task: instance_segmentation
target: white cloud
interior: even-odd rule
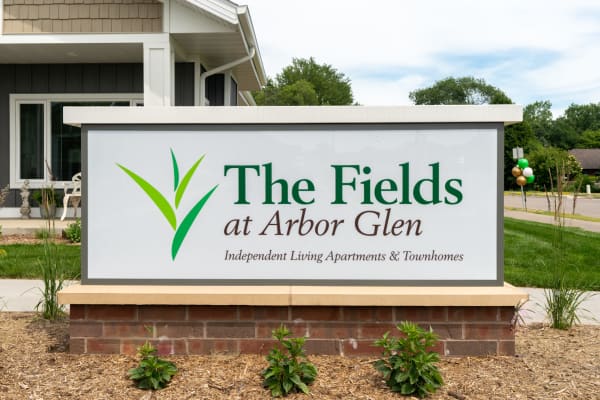
[[[351,78],[357,101],[364,105],[407,104],[410,91],[448,76],[473,75],[499,87],[517,102],[525,103],[541,99],[549,99],[560,109],[569,103],[600,102],[600,2],[593,0],[485,0],[407,0],[401,1],[385,0],[360,1],[342,0],[246,0],[251,12],[268,75],[274,76],[295,57],[315,57],[318,62],[330,64]]]

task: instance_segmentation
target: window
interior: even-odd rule
[[[40,187],[52,180],[57,181],[70,181],[73,175],[81,171],[81,128],[68,125],[62,123],[64,107],[91,106],[136,106],[143,102],[140,94],[89,94],[83,95],[61,94],[49,95],[12,94],[10,98],[11,173],[11,187],[16,188],[21,186],[24,180],[29,180],[32,188]]]

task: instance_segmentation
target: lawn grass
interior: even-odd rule
[[[44,257],[44,244],[11,244],[0,246],[6,253],[2,252],[0,259],[0,278],[40,279],[39,263]],[[66,278],[71,279],[76,279],[80,277],[81,254],[81,247],[78,245],[56,244],[59,256],[62,260],[62,264],[65,268]]]
[[[546,287],[550,285],[552,274],[553,239],[556,228],[552,225],[507,218],[505,218],[504,231],[505,281],[517,286]],[[586,290],[600,290],[600,234],[575,228],[563,228],[563,239],[566,250],[564,256],[564,267],[567,282],[575,287]]]

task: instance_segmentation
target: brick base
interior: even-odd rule
[[[262,353],[267,353],[274,341],[271,337],[272,330],[284,323],[295,336],[307,336],[306,349],[309,354],[329,354],[351,356],[380,354],[380,349],[372,346],[374,340],[380,338],[387,330],[397,335],[396,324],[406,320],[416,322],[426,328],[430,326],[441,337],[436,350],[445,355],[455,356],[474,355],[513,355],[515,350],[514,332],[510,326],[515,311],[513,307],[391,307],[289,306],[204,306],[182,305],[165,306],[151,305],[83,305],[71,304],[70,315],[70,349],[72,353],[88,353],[135,354],[136,348],[147,340],[155,344],[161,354]]]

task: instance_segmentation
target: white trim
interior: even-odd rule
[[[163,32],[167,33],[170,32],[170,24],[171,4],[171,0],[160,0],[163,4],[163,13],[162,17],[163,19],[163,24],[162,28]]]
[[[522,121],[522,105],[484,105],[480,106],[462,105],[447,106],[403,106],[381,107],[346,106],[325,106],[280,107],[274,106],[248,107],[149,107],[126,109],[98,107],[79,107],[75,108],[65,107],[63,117],[64,123],[75,125],[88,124],[260,124],[296,124],[335,123],[339,124],[362,123],[500,123],[507,125]]]
[[[224,72],[224,105],[227,106],[232,106],[231,97],[231,79],[232,77],[231,70]]]
[[[165,33],[131,34],[117,34],[111,33],[109,34],[18,34],[4,35],[0,37],[0,44],[76,44],[129,43],[154,43],[158,41],[166,41],[169,35]]]
[[[44,108],[44,160],[52,160],[51,141],[51,114],[50,110],[52,102],[66,102],[73,101],[90,102],[107,100],[118,101],[129,101],[131,106],[142,100],[141,94],[137,93],[48,93],[29,94],[9,94],[9,146],[10,152],[9,159],[10,163],[9,172],[10,176],[9,181],[11,189],[17,189],[21,187],[24,181],[20,176],[20,139],[18,134],[20,126],[18,116],[19,112],[18,105],[23,104],[43,104]],[[44,175],[43,179],[29,180],[31,188],[41,188],[49,183],[45,164],[43,167]],[[55,186],[64,182],[70,181],[55,181]]]
[[[4,21],[3,9],[4,5],[3,0],[0,0],[0,37],[2,37],[3,33],[3,19]]]

